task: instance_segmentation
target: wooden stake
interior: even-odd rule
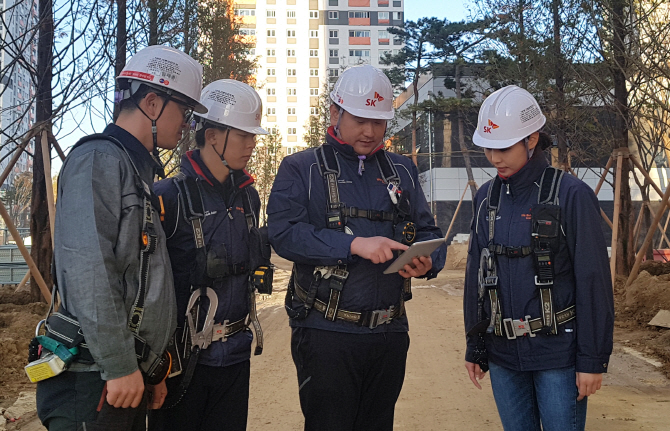
[[[610,228],[611,229],[613,229],[613,225],[610,219],[609,218],[602,209],[601,207],[600,209],[601,215]]]
[[[668,212],[668,217],[667,217],[663,228],[663,232],[665,232],[667,230],[668,224],[670,221],[670,212]],[[662,237],[659,241],[659,245],[658,245],[657,249],[660,249],[662,245],[663,239]],[[669,245],[670,247],[670,244],[668,244]]]
[[[617,159],[617,165],[614,194],[614,201],[613,222],[612,233],[611,248],[610,267],[612,282],[614,285],[615,279],[616,264],[617,252],[618,229],[620,214],[619,216],[620,208],[620,191],[622,178],[623,152],[618,152]]]
[[[614,161],[613,156],[610,156],[610,157],[607,163],[599,181],[599,182],[594,190],[596,196],[597,196],[605,180],[605,178]]]
[[[468,182],[465,187],[462,195],[460,199],[458,204],[451,221],[447,232],[445,236],[445,240],[448,239],[450,233],[462,203],[465,195],[468,189],[471,184]]]
[[[51,303],[51,293],[31,256],[11,219],[4,204],[0,201],[0,214],[4,220],[7,227],[15,240],[18,247],[21,253],[29,267],[33,277],[34,277],[47,303]]]
[[[632,162],[637,169],[642,173],[650,184],[658,194],[659,196],[663,196],[663,192],[660,188],[653,180],[650,176],[649,174],[633,154],[630,154],[629,157]]]
[[[28,131],[21,143],[17,147],[14,154],[3,172],[0,176],[0,185],[4,184],[7,177],[8,177],[25,148],[32,138],[38,134],[41,129],[34,128]]]
[[[649,229],[642,246],[639,252],[637,253],[635,262],[625,286],[627,287],[636,279],[639,272],[639,267],[644,253],[651,243],[655,229]],[[662,199],[662,203],[653,220],[652,225],[658,225],[667,207],[670,207],[668,200],[670,197],[670,185],[668,185]]]
[[[42,153],[43,157],[44,170],[44,174],[46,186],[46,191],[49,214],[50,229],[52,244],[52,251],[54,244],[55,208],[52,179],[51,172],[51,165],[50,150],[48,140],[48,136],[46,132],[43,132],[41,136]]]
[[[633,248],[636,249],[637,247],[637,240],[639,233],[639,229],[641,225],[642,216],[646,206],[646,202],[643,202],[643,203],[640,210],[634,227],[634,236],[633,234],[634,241]]]
[[[31,271],[29,270],[23,278],[17,287],[15,291],[16,292],[20,291],[26,284],[29,280],[31,275]]]
[[[613,226],[612,222],[603,210],[600,207],[600,212],[602,217],[611,229],[613,228]],[[608,162],[608,167],[602,177],[601,175],[601,182],[598,186],[597,189],[601,185],[604,180],[604,175],[608,172],[610,164]],[[574,176],[578,178],[577,174],[571,169],[573,168],[568,167],[567,170],[569,172]],[[597,195],[597,192],[594,193]]]

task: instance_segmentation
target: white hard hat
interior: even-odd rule
[[[389,120],[394,118],[393,101],[393,93],[391,84],[388,78],[381,70],[369,65],[363,65],[350,68],[344,71],[336,83],[330,95],[332,101],[346,111],[355,116],[364,118]]]
[[[131,94],[130,88],[133,82],[146,84],[170,95],[176,94],[185,97],[193,106],[194,112],[206,113],[207,108],[199,103],[200,93],[202,89],[203,66],[185,53],[174,48],[154,44],[139,51],[129,59],[125,67],[117,78],[121,88],[125,90],[122,99],[128,99]]]
[[[230,127],[254,134],[269,134],[266,130],[260,126],[262,115],[262,101],[257,92],[250,85],[231,79],[222,79],[211,83],[204,88],[200,100],[209,110],[204,114],[195,114],[203,120]]]
[[[546,118],[542,113],[538,103],[532,95],[526,90],[516,86],[510,85],[494,92],[487,97],[480,108],[477,127],[473,136],[473,143],[480,147],[495,149],[502,149],[510,147],[543,127],[546,122]]]

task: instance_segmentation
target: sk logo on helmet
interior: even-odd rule
[[[376,107],[376,102],[378,101],[380,102],[384,100],[384,96],[383,98],[379,93],[375,92],[374,95],[375,96],[371,99],[366,99],[366,106],[371,106]]]
[[[167,85],[165,86],[169,85],[169,81],[165,79],[161,78],[159,82],[162,84]]]
[[[491,133],[492,129],[496,129],[500,127],[494,123],[489,119],[488,122],[488,126],[484,126],[484,133]]]

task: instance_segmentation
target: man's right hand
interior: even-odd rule
[[[130,407],[135,408],[140,405],[144,392],[144,381],[140,369],[129,375],[107,381],[107,403],[116,408],[126,408]]]
[[[409,247],[386,237],[376,236],[374,237],[356,237],[352,242],[350,248],[351,254],[356,255],[371,261],[376,264],[383,263],[393,259],[393,250],[399,250],[404,251]]]

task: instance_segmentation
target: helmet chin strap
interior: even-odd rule
[[[342,116],[343,116],[344,110],[343,108],[338,106],[339,109],[338,120],[335,126],[334,125],[334,130],[338,138],[341,138],[339,131],[339,128]]]
[[[226,136],[225,138],[223,151],[219,154],[216,150],[216,149],[213,145],[212,147],[214,151],[219,157],[224,166],[225,166],[229,169],[231,169],[228,164],[228,163],[225,159],[224,155],[226,150],[229,136],[230,128],[229,128],[227,129],[226,130]]]
[[[160,159],[159,154],[157,143],[157,121],[162,115],[168,103],[168,101],[162,98],[163,104],[158,116],[156,119],[153,119],[146,114],[139,105],[135,99],[134,99],[131,94],[130,101],[131,99],[137,108],[145,117],[151,121],[152,127],[152,139],[153,143],[152,152],[152,156],[160,168],[158,172],[160,177],[164,178],[165,176],[163,171],[164,167]]]

